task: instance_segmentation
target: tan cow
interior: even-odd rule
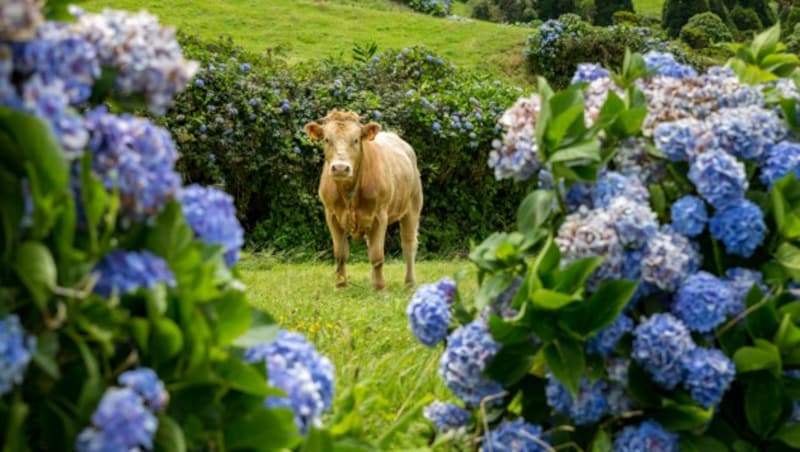
[[[421,181],[415,154],[410,145],[393,133],[382,132],[378,123],[363,124],[356,113],[334,109],[324,118],[305,125],[304,130],[312,140],[322,141],[325,158],[320,181],[319,194],[325,209],[326,220],[332,237],[337,277],[337,287],[344,287],[347,282],[345,267],[349,252],[348,231],[357,241],[361,234],[365,234],[372,271],[372,284],[377,291],[385,287],[383,273],[385,236],[388,224],[400,222],[402,249],[406,264],[405,282],[409,286],[415,286],[414,262],[417,249],[418,226],[423,200]]]

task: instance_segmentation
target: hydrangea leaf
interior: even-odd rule
[[[770,373],[763,371],[753,375],[748,383],[744,400],[745,413],[748,423],[753,431],[761,438],[767,438],[776,427],[781,416],[781,408],[785,397],[783,387],[778,379]]]
[[[603,429],[599,429],[592,442],[591,448],[591,452],[612,452],[612,445],[611,436]]]
[[[562,311],[559,317],[559,325],[582,338],[588,338],[598,331],[611,325],[619,315],[630,299],[637,287],[637,283],[632,281],[618,280],[604,284],[586,301]]]
[[[26,242],[18,247],[15,257],[14,269],[20,279],[28,289],[33,300],[39,308],[44,308],[51,292],[56,287],[57,279],[57,270],[55,262],[48,248],[37,242]]]
[[[758,285],[754,285],[748,293],[745,299],[745,304],[748,309],[752,308],[757,305],[759,306],[750,312],[746,318],[746,326],[749,333],[754,339],[761,338],[772,338],[779,326],[779,320],[775,306],[775,300],[762,292]]]
[[[753,347],[742,347],[734,353],[733,359],[738,373],[743,373],[764,370],[769,370],[775,373],[780,372],[781,366],[781,360],[778,348],[766,341],[757,339],[757,345]]]
[[[18,227],[24,215],[24,200],[22,191],[19,180],[13,174],[1,167],[0,168],[0,199],[4,199],[0,206],[0,222],[3,246],[0,255],[5,263],[9,260],[14,249],[14,245],[18,242]],[[2,146],[2,141],[0,141],[0,146]]]
[[[222,345],[228,345],[248,330],[251,324],[251,310],[244,293],[239,291],[230,290],[225,293],[223,297],[213,303],[213,307],[216,314],[216,322],[213,330],[217,337],[218,343]]]
[[[187,450],[186,441],[183,431],[179,424],[169,416],[163,415],[158,417],[158,430],[155,437],[154,444],[156,452],[184,452]]]
[[[548,367],[557,380],[563,384],[570,392],[574,397],[577,393],[580,385],[580,379],[584,370],[585,362],[583,348],[580,342],[574,340],[563,338],[565,339],[557,339],[547,345],[544,349],[544,355]]]
[[[484,372],[486,376],[506,386],[509,386],[517,383],[530,371],[533,366],[535,361],[536,351],[531,342],[522,342],[520,343],[503,345],[503,346],[488,363]]]
[[[286,396],[285,392],[279,389],[268,386],[265,373],[266,367],[263,362],[252,364],[247,364],[240,359],[230,355],[226,360],[217,363],[214,368],[216,374],[219,379],[219,383],[237,391],[247,394],[258,396]]]
[[[519,231],[527,236],[534,231],[539,229],[549,218],[553,210],[555,199],[554,193],[550,190],[536,190],[531,193],[523,200],[518,209],[517,214],[517,226]]]
[[[162,362],[166,361],[176,356],[183,349],[184,343],[183,333],[179,327],[169,318],[161,317],[152,322],[152,334],[150,338],[150,348],[157,361]]]
[[[696,405],[683,405],[667,400],[666,406],[656,412],[653,417],[657,421],[665,428],[672,431],[693,430],[706,424],[712,419],[714,412],[714,408],[704,409]]]
[[[568,294],[548,289],[543,288],[532,291],[531,296],[531,302],[535,307],[546,310],[558,310],[570,304],[580,301],[580,298],[572,294]]]
[[[226,450],[235,450],[270,451],[290,449],[300,444],[302,440],[293,421],[294,415],[291,409],[274,408],[272,409],[261,409],[253,412],[237,413],[227,422],[224,433],[225,445]]]
[[[681,436],[680,443],[680,451],[693,452],[716,451],[723,452],[728,450],[727,446],[720,441],[708,435],[698,436],[688,434]]]
[[[62,376],[56,359],[59,349],[58,335],[52,331],[47,331],[37,336],[37,346],[35,355],[33,357],[33,362],[49,376],[54,379],[58,379]]]
[[[800,347],[800,329],[794,323],[790,314],[784,314],[779,327],[775,335],[774,342],[783,353],[789,353]]]

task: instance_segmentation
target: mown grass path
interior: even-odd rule
[[[360,399],[354,422],[363,422],[361,429],[362,438],[376,441],[394,425],[426,395],[448,400],[452,397],[437,375],[442,347],[432,350],[418,344],[409,331],[405,308],[414,291],[403,287],[404,263],[399,260],[389,261],[385,266],[386,290],[377,294],[370,286],[370,265],[364,262],[348,265],[351,286],[343,289],[334,289],[333,262],[282,263],[271,257],[252,255],[245,258],[239,265],[243,282],[247,285],[249,300],[253,305],[264,309],[273,315],[283,328],[300,332],[317,345],[318,349],[336,364],[336,402],[333,415],[345,405],[344,394],[353,389]],[[452,275],[460,269],[472,270],[473,266],[466,260],[433,260],[418,262],[417,277],[420,284],[433,282],[446,275]],[[391,447],[402,449],[424,445],[424,432],[430,428],[419,413],[390,439]],[[469,275],[459,287],[463,297],[473,295],[476,285],[474,275]]]

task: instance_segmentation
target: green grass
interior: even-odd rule
[[[334,289],[333,263],[285,263],[273,257],[261,255],[249,255],[239,265],[252,304],[271,313],[282,327],[303,333],[336,365],[336,402],[329,422],[345,413],[345,394],[352,389],[361,398],[360,405],[350,418],[363,425],[355,430],[361,437],[376,442],[424,397],[429,395],[444,400],[452,397],[437,375],[441,347],[431,350],[417,343],[409,331],[405,308],[414,290],[403,288],[405,266],[401,260],[390,260],[385,267],[386,290],[379,293],[372,290],[370,283],[370,265],[364,262],[348,265],[349,286],[343,289]],[[397,434],[387,441],[392,447],[402,449],[425,446],[425,433],[430,427],[419,412],[411,412],[411,422],[399,426]],[[417,263],[417,283],[430,283],[464,268],[471,270],[472,266],[467,260],[423,261]],[[459,287],[463,296],[470,296],[476,290],[475,277],[467,277]]]
[[[237,43],[252,51],[260,52],[270,48],[284,48],[289,61],[309,60],[342,55],[348,56],[354,44],[374,41],[380,50],[425,45],[461,68],[478,69],[492,76],[518,82],[527,81],[521,66],[524,62],[523,48],[530,29],[522,27],[500,25],[477,21],[467,23],[414,13],[405,8],[386,1],[372,0],[359,1],[353,0],[324,1],[314,0],[230,0],[223,2],[216,0],[89,0],[80,4],[88,10],[98,10],[109,7],[131,10],[145,9],[159,16],[162,22],[174,25],[188,32],[212,39],[224,34],[232,36]]]
[[[634,0],[634,10],[639,14],[653,16],[657,17],[661,17],[662,7],[664,0]]]

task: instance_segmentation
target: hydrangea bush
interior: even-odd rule
[[[541,78],[538,93],[520,100],[499,120],[504,132],[488,159],[497,176],[537,184],[517,209],[517,229],[493,234],[473,249],[470,258],[477,268],[479,288],[473,299],[460,298],[457,287],[448,315],[440,311],[444,304],[426,285],[417,291],[409,308],[410,327],[418,338],[433,336],[444,344],[438,373],[453,395],[451,404],[472,414],[466,435],[477,435],[483,450],[558,450],[565,448],[600,451],[754,450],[795,450],[800,447],[800,385],[800,302],[799,281],[800,164],[795,156],[800,140],[800,68],[800,58],[783,52],[778,28],[772,28],[742,47],[728,65],[699,72],[664,53],[626,54],[620,72],[589,63],[580,65],[567,89],[555,91]],[[429,412],[444,412],[439,401]],[[439,417],[428,416],[441,432]]]
[[[150,120],[124,112],[134,110],[161,114],[198,70],[197,63],[184,59],[172,29],[161,26],[150,14],[109,11],[93,15],[49,0],[45,19],[40,1],[10,0],[0,5],[0,290],[0,424],[4,450],[70,450],[85,451],[286,450],[320,443],[322,415],[332,408],[334,366],[299,335],[280,330],[265,312],[251,310],[235,268],[244,239],[231,196],[215,188],[184,184],[175,167],[179,155],[170,133]]]
[[[394,0],[400,3],[406,4],[413,10],[439,17],[446,16],[450,14],[452,0]]]

